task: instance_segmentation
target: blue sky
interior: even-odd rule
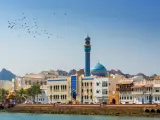
[[[126,73],[135,74],[141,72],[150,75],[155,74],[160,74],[160,33],[160,0],[13,0],[0,0],[0,50],[1,59],[0,62],[0,68],[6,68],[18,75],[23,75],[29,72],[39,72],[43,70],[56,69],[63,69],[68,71],[73,68],[76,69],[84,68],[84,40],[88,33],[91,38],[92,49],[91,54],[91,67],[94,67],[98,60],[108,69],[119,69]],[[23,16],[22,13],[27,17],[27,24],[33,25],[33,18],[35,18],[39,27],[48,31],[54,35],[49,39],[43,34],[35,37],[24,30],[16,28],[14,29],[8,29],[8,21],[13,21]]]

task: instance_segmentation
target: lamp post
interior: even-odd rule
[[[149,97],[149,103],[152,104],[152,96],[153,88],[153,84],[151,87],[151,93]]]
[[[145,96],[146,90],[144,85],[143,88],[143,95],[142,100],[142,104],[144,104],[145,100]]]

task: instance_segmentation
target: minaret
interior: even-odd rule
[[[85,76],[90,76],[90,53],[91,49],[90,38],[88,35],[87,38],[85,40],[84,51],[85,49]]]

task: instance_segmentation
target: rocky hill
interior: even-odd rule
[[[142,73],[139,73],[135,75],[128,74],[124,73],[120,70],[116,70],[112,69],[107,72],[110,74],[114,74],[123,75],[127,78],[130,78],[134,76],[143,76],[145,78],[150,78],[148,77],[153,78],[158,75],[155,74],[151,76],[148,76]],[[66,76],[75,75],[77,71],[78,72],[80,72],[75,70],[75,69],[70,70],[69,72],[67,72],[63,70],[57,70],[58,74],[61,76]],[[83,69],[80,70],[82,74],[83,72],[84,74],[84,70]]]
[[[11,80],[17,76],[11,72],[12,71],[7,70],[4,68],[3,68],[0,73],[0,80]]]

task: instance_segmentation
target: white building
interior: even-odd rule
[[[108,81],[109,83],[109,78],[107,77],[95,77],[94,80],[94,96],[93,97],[94,103],[98,103],[107,102],[108,100],[109,89],[108,88],[109,84]]]
[[[147,104],[160,103],[160,76],[156,76],[158,77],[145,79],[138,77],[135,79],[134,80],[133,92],[132,93],[134,96],[134,103],[137,104]]]
[[[160,76],[156,76],[153,81],[152,89],[151,90],[151,94],[150,94],[152,98],[152,103],[160,103]]]
[[[152,81],[154,80],[148,80],[150,79],[147,80],[145,79],[141,76],[137,76],[133,77],[134,86],[132,87],[133,89],[132,93],[134,98],[134,103],[137,104],[141,104],[148,103],[149,102],[148,95],[149,93],[150,95],[150,92],[151,88],[150,88],[152,84]]]

